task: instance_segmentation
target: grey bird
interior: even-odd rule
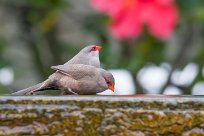
[[[94,45],[90,45],[84,48],[77,54],[71,59],[69,61],[62,65],[52,66],[51,68],[55,67],[53,68],[56,70],[60,70],[61,68],[66,69],[71,64],[82,64],[94,66],[98,68],[100,68],[99,52],[102,48],[101,46]]]
[[[49,78],[43,82],[28,88],[21,90],[17,92],[13,93],[13,95],[31,95],[36,92],[39,91],[47,90],[51,89],[60,90],[64,91],[65,94],[87,95],[89,95],[99,93],[104,91],[108,89],[114,91],[114,87],[115,83],[113,75],[109,72],[101,68],[97,68],[93,66],[81,64],[69,64],[69,67],[57,66],[58,67],[53,66],[52,68],[58,71],[49,76]],[[59,68],[60,70],[57,69]]]

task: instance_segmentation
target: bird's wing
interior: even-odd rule
[[[87,80],[96,76],[97,76],[97,68],[94,67],[89,65],[79,64],[71,64],[68,66],[62,65],[52,66],[51,68],[60,72],[63,74],[68,75],[69,77],[69,75],[76,80],[82,79],[86,79]]]
[[[59,89],[62,90],[63,90],[64,94],[80,94],[78,95],[87,94],[96,94],[100,88],[100,87],[97,82],[97,79],[79,80],[81,79],[77,80],[76,80],[71,77],[67,76],[65,76],[59,72],[57,72],[55,73],[53,78],[51,76],[50,79],[55,79],[57,78],[55,77],[59,78],[56,82],[57,84]]]

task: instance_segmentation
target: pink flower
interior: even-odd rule
[[[174,3],[174,0],[91,0],[91,3],[95,9],[102,13],[104,13],[110,16],[109,32],[115,37],[119,39],[123,39],[132,38],[139,36],[142,31],[142,27],[145,25],[148,29],[151,34],[156,37],[162,39],[164,39],[170,36],[176,24],[178,18],[178,14],[177,9]]]

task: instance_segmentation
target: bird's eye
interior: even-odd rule
[[[107,84],[110,84],[109,80],[108,82],[107,80]]]
[[[89,52],[91,52],[96,51],[96,47],[94,45],[90,50]]]

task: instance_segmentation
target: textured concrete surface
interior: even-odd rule
[[[60,97],[30,96],[19,97],[9,96],[4,96],[0,97],[0,135],[43,135],[90,136],[108,136],[112,135],[117,136],[155,136],[159,135],[168,136],[191,136],[204,135],[204,97],[198,96],[185,96],[181,97],[167,96],[143,96],[72,96]]]

